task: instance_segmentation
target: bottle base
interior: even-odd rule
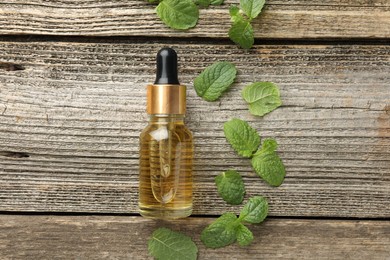
[[[184,218],[190,216],[192,212],[192,207],[182,208],[177,209],[157,208],[153,208],[139,206],[139,212],[143,217],[157,219],[175,219]]]

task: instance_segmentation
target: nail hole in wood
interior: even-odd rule
[[[21,152],[16,152],[4,151],[0,151],[0,156],[2,156],[12,158],[26,158],[30,157],[29,154]]]
[[[22,66],[23,65],[17,64],[6,62],[0,62],[0,70],[11,71],[15,71],[22,70],[26,69]]]

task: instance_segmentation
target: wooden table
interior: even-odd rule
[[[199,247],[199,259],[390,259],[390,0],[269,0],[261,16],[253,21],[256,34],[256,44],[249,52],[238,48],[226,37],[230,24],[228,10],[229,4],[237,4],[239,0],[226,0],[225,5],[201,10],[198,27],[187,32],[170,30],[157,19],[152,5],[142,1],[121,0],[57,1],[34,0],[28,1],[7,0],[0,5],[0,259],[148,259],[147,241],[153,230],[162,225],[190,235]],[[193,217],[184,220],[160,222],[144,219],[137,214],[138,163],[138,135],[148,122],[145,111],[145,86],[154,80],[156,50],[164,46],[174,47],[180,55],[180,80],[188,86],[188,125],[195,135],[195,200]],[[270,216],[264,224],[251,226],[256,238],[251,246],[242,248],[236,245],[216,250],[206,249],[199,240],[200,230],[225,211],[239,212],[240,206],[228,207],[217,194],[214,177],[226,169],[236,169],[242,174],[247,188],[246,198],[255,195],[263,195],[270,199]],[[270,188],[255,175],[248,161],[237,156],[225,139],[222,124],[234,116],[246,120],[266,137],[275,137],[279,143],[279,152],[286,166],[287,178],[280,188]],[[208,65],[223,60],[234,62],[239,71],[236,85],[217,102],[209,103],[197,97],[192,85],[195,77]],[[273,81],[281,87],[283,107],[262,118],[251,116],[240,94],[242,88],[255,81]]]

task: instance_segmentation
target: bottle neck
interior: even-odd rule
[[[167,123],[172,122],[179,123],[183,123],[185,115],[183,114],[153,114],[151,115],[150,116],[150,122]]]

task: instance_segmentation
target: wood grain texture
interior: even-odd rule
[[[378,45],[273,45],[256,46],[251,51],[243,51],[231,45],[184,43],[171,44],[179,52],[181,81],[188,85],[188,124],[195,136],[195,214],[210,215],[220,214],[226,210],[239,211],[239,207],[227,207],[218,196],[213,178],[222,171],[235,168],[242,174],[247,187],[247,197],[258,194],[266,195],[270,200],[270,216],[285,216],[389,217],[390,181],[390,47]],[[138,174],[138,136],[148,120],[145,111],[145,85],[154,80],[154,57],[157,50],[167,44],[119,40],[108,42],[62,42],[29,40],[4,40],[0,42],[0,61],[4,64],[0,79],[0,211],[31,211],[133,213],[137,211]],[[245,119],[265,137],[275,137],[279,144],[279,152],[286,166],[287,176],[284,184],[278,188],[267,187],[252,171],[249,160],[238,157],[225,140],[222,129],[223,123],[233,117]],[[221,59],[236,63],[239,73],[237,83],[218,102],[208,103],[197,97],[192,85],[193,78],[206,66]],[[284,106],[262,118],[251,116],[240,94],[243,87],[253,81],[272,81],[280,85]]]
[[[56,35],[118,36],[162,36],[226,38],[230,26],[229,5],[238,4],[238,0],[225,1],[224,5],[207,9],[201,9],[199,23],[197,27],[188,31],[178,31],[167,28],[157,17],[154,10],[155,6],[144,1],[127,1],[123,0],[115,1],[103,1],[99,0],[85,1],[56,1],[36,0],[26,1],[8,0],[0,4],[0,34],[33,34]],[[253,21],[256,38],[278,38],[285,39],[308,38],[390,38],[390,3],[386,0],[361,0],[357,1],[349,0],[330,0],[326,1],[314,0],[293,0],[287,1],[277,0],[268,2],[261,16]]]
[[[390,221],[355,221],[270,219],[259,225],[248,226],[254,234],[255,239],[249,247],[242,247],[234,245],[221,249],[214,250],[205,248],[199,238],[199,234],[213,219],[201,218],[190,218],[185,220],[169,222],[159,222],[138,217],[76,216],[22,216],[0,215],[0,252],[3,259],[153,259],[148,255],[147,242],[154,230],[162,226],[184,233],[191,237],[199,248],[198,259],[345,259],[363,259],[382,260],[390,258]]]

